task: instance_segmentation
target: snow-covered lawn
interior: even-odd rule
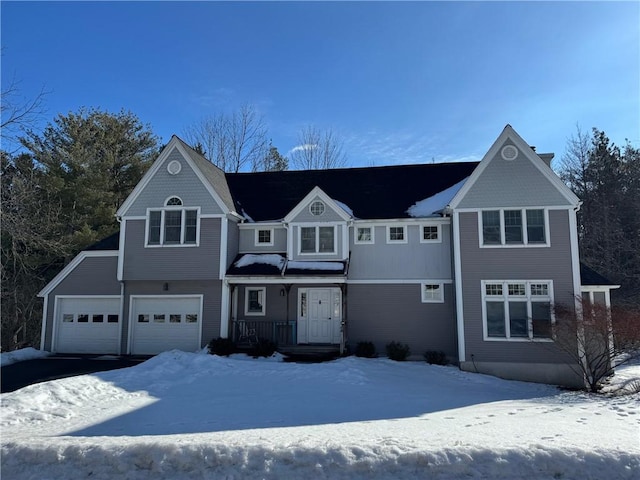
[[[50,353],[45,351],[37,350],[31,347],[18,350],[9,352],[4,352],[0,353],[0,366],[3,367],[11,364],[33,359],[42,358],[50,355]]]
[[[76,377],[34,385],[1,397],[2,457],[2,478],[13,479],[298,479],[502,478],[507,479],[640,479],[640,394],[610,397],[558,390],[550,386],[506,381],[487,376],[462,372],[455,368],[350,357],[320,364],[295,364],[236,356],[229,358],[172,351],[131,368]]]

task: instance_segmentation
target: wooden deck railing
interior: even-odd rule
[[[297,342],[296,321],[288,321],[280,320],[276,321],[264,320],[235,320],[231,323],[233,324],[232,339],[239,345],[254,345],[260,340],[266,340],[274,342],[279,346],[295,345]]]

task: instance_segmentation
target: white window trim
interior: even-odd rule
[[[244,312],[245,316],[266,316],[266,287],[245,287],[245,310]],[[253,312],[249,311],[249,291],[258,291],[262,292],[262,312]]]
[[[533,207],[498,208],[486,208],[478,211],[477,216],[478,225],[479,243],[479,248],[543,248],[550,247],[549,216],[549,209],[544,207]],[[515,244],[507,244],[505,238],[505,229],[504,214],[505,210],[511,211],[516,210],[521,211],[521,215],[523,232],[523,243]],[[526,210],[543,210],[545,234],[545,243],[528,243],[527,231],[526,214]],[[483,211],[499,211],[500,215],[500,244],[484,244],[483,235],[483,226],[482,215]]]
[[[326,212],[327,206],[325,202],[318,198],[315,199],[309,203],[308,210],[310,214],[314,217],[319,217],[325,214]],[[322,206],[322,212],[318,213],[314,213],[312,207],[317,204],[321,204]]]
[[[176,195],[170,195],[165,199],[164,204],[165,207],[183,207],[184,205],[182,198]],[[180,205],[169,205],[167,204],[170,199],[173,199],[171,198],[176,198],[180,201]]]
[[[354,225],[354,244],[374,244],[375,242],[375,226],[373,225]],[[360,229],[361,228],[369,228],[371,233],[371,240],[365,241],[358,240],[358,229]]]
[[[435,282],[425,281],[420,283],[421,293],[421,299],[422,303],[444,303],[444,284],[440,282]],[[426,293],[425,286],[428,285],[437,285],[439,288],[440,295],[438,299],[431,299],[426,297]]]
[[[494,342],[554,342],[553,338],[534,338],[531,314],[532,295],[530,293],[530,288],[531,284],[547,284],[549,292],[548,296],[535,296],[541,302],[549,302],[551,308],[550,315],[552,327],[555,323],[554,306],[554,289],[552,280],[481,280],[481,296],[483,328],[483,340]],[[528,337],[510,337],[510,324],[508,316],[508,304],[509,298],[513,299],[517,298],[524,303],[527,302],[527,312],[528,318],[527,323],[528,333]],[[486,301],[501,299],[505,310],[505,337],[489,337],[488,332]],[[509,297],[508,293],[508,284],[515,284],[513,283],[525,284],[525,296]],[[486,295],[486,284],[502,284],[502,296]]]
[[[201,216],[200,207],[187,207],[183,206],[167,206],[160,208],[146,208],[145,229],[145,237],[144,244],[145,248],[159,248],[182,247],[198,247],[200,238]],[[164,244],[165,211],[182,211],[181,220],[181,239],[180,243],[170,244]],[[160,239],[159,244],[149,244],[149,232],[150,214],[157,211],[161,212]],[[186,230],[186,211],[192,211],[196,210],[196,238],[195,243],[184,243],[184,239]]]
[[[396,225],[386,225],[386,243],[389,244],[407,244],[408,240],[407,236],[408,232],[407,225],[400,225],[394,224]],[[390,231],[392,227],[395,228],[402,228],[403,230],[403,240],[391,240],[390,237]]]
[[[419,232],[420,236],[420,243],[442,243],[442,231],[441,224],[437,223],[429,223],[427,224],[421,224]],[[434,239],[424,239],[424,227],[437,227],[437,239],[433,240]]]
[[[314,224],[297,224],[297,254],[301,256],[310,256],[325,255],[329,256],[333,255],[337,255],[338,229],[338,224],[333,224],[316,223]],[[329,252],[319,252],[319,227],[332,227],[334,234],[333,251]],[[302,252],[301,232],[302,228],[315,228],[316,241],[315,242],[315,252]]]
[[[274,244],[274,228],[256,228],[255,231],[254,243],[256,247],[269,246],[273,246]],[[269,231],[270,233],[270,242],[260,242],[259,239],[259,232],[262,231]]]

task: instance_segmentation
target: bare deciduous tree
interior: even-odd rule
[[[49,92],[43,87],[37,95],[33,99],[29,99],[20,95],[19,82],[14,79],[0,93],[0,135],[4,144],[3,149],[10,150],[7,146],[18,146],[17,138],[20,134],[29,129],[32,129],[37,122],[46,112],[44,105],[44,101],[46,96]]]
[[[553,328],[554,344],[565,352],[574,360],[572,368],[584,377],[587,389],[592,392],[599,391],[605,379],[611,375],[614,367],[640,357],[640,314],[637,310],[621,307],[610,308],[604,305],[585,302],[577,299],[577,309],[572,306],[559,305],[554,308],[556,322]]]
[[[321,169],[329,169],[342,167],[346,165],[346,156],[344,152],[344,142],[340,136],[331,129],[322,130],[312,125],[308,125],[301,130],[298,136],[298,145],[291,150],[290,157],[294,168],[302,170]]]
[[[268,151],[269,145],[266,126],[262,117],[252,105],[245,105],[230,114],[220,113],[209,116],[194,124],[184,130],[185,140],[192,145],[199,146],[207,158],[218,167],[227,172],[236,172],[249,169],[255,171],[259,170]]]

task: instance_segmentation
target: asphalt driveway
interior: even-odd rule
[[[149,357],[81,356],[52,356],[48,357],[24,361],[2,367],[0,374],[0,393],[11,392],[29,385],[46,381],[84,374],[129,367],[139,364]]]

